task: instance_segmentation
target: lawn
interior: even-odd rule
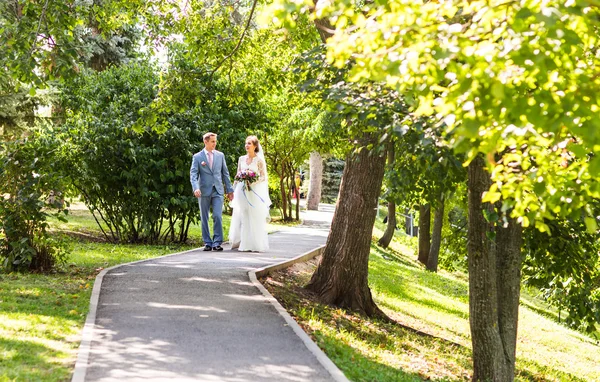
[[[305,263],[272,275],[264,282],[350,379],[356,381],[467,380],[471,372],[471,359],[468,317],[467,280],[464,274],[442,272],[435,274],[426,271],[414,259],[415,240],[398,234],[387,251],[372,245],[370,264],[370,284],[377,303],[393,321],[372,320],[313,302],[315,298],[301,288],[308,280],[316,263]],[[118,264],[156,257],[201,246],[200,228],[195,226],[190,229],[191,245],[177,246],[116,245],[104,242],[93,218],[81,204],[74,203],[68,223],[51,220],[53,234],[64,238],[72,249],[66,265],[53,274],[0,274],[0,381],[24,380],[49,381],[64,381],[70,378],[76,357],[82,328],[88,311],[90,295],[96,275],[103,269]],[[518,347],[517,380],[538,381],[600,381],[600,345],[590,338],[556,323],[556,313],[534,297],[532,293],[523,293]],[[379,221],[374,230],[374,237],[380,237],[383,226]],[[270,231],[280,230],[282,226],[274,223],[269,226]],[[230,219],[225,215],[225,232]]]
[[[265,285],[296,319],[346,375],[350,380],[358,381],[468,380],[472,374],[470,335],[468,313],[468,282],[465,274],[442,272],[435,274],[427,271],[415,259],[416,240],[398,233],[389,249],[383,250],[374,244],[371,248],[369,267],[369,282],[375,300],[392,321],[370,319],[317,303],[314,295],[302,288],[309,280],[317,261],[300,264],[273,274],[262,280]],[[516,380],[524,381],[600,381],[600,343],[592,338],[567,328],[556,322],[553,311],[529,293],[524,293],[520,310]],[[381,237],[383,226],[378,223],[374,230],[374,237]]]
[[[89,301],[96,275],[103,269],[114,265],[161,256],[202,246],[200,225],[190,227],[190,245],[119,245],[106,242],[89,211],[81,202],[73,202],[71,206],[67,224],[50,218],[51,229],[54,236],[62,238],[70,249],[66,264],[52,274],[24,274],[20,273],[0,274],[0,381],[65,381],[70,379],[76,358],[82,329],[89,309]],[[281,229],[282,225],[277,222],[277,215],[268,226],[269,233]],[[224,231],[227,238],[230,216],[224,215]]]

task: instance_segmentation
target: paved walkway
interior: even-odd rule
[[[270,235],[271,250],[267,253],[240,253],[236,251],[210,252],[195,250],[151,260],[122,266],[107,272],[102,281],[93,329],[88,331],[89,352],[82,346],[83,358],[80,354],[73,381],[168,381],[332,381],[334,377],[305,345],[265,296],[250,281],[248,271],[295,257],[325,243],[333,210],[333,206],[323,206],[322,212],[309,212],[304,215],[305,222],[310,225],[284,229],[280,232]]]

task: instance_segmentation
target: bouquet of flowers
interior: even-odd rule
[[[248,189],[250,189],[250,184],[254,183],[254,182],[258,181],[258,174],[251,170],[242,170],[236,174],[235,179],[236,181],[243,182],[247,188]]]

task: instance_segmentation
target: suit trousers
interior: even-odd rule
[[[223,237],[222,214],[224,198],[223,195],[218,194],[215,188],[213,187],[211,194],[206,196],[203,193],[199,199],[201,215],[202,239],[203,237],[204,244],[213,247],[220,246],[223,242]],[[208,221],[209,217],[209,211],[212,207],[213,231],[213,235],[211,238]]]

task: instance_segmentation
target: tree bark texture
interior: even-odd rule
[[[388,204],[388,217],[386,230],[381,238],[379,239],[378,244],[384,248],[388,247],[394,235],[397,222],[396,219],[396,207],[394,202],[390,201]]]
[[[319,204],[321,200],[321,194],[323,171],[323,161],[322,157],[319,152],[314,151],[310,153],[310,158],[309,162],[310,170],[310,178],[309,189],[307,199],[307,210],[318,210]]]
[[[374,302],[368,284],[368,261],[370,252],[371,234],[376,215],[378,202],[385,166],[385,157],[364,149],[357,154],[352,154],[347,157],[338,200],[331,227],[321,261],[307,288],[317,293],[323,303],[334,305],[371,316],[383,314]]]
[[[515,370],[517,333],[518,323],[518,312],[520,295],[522,260],[521,250],[523,243],[522,227],[516,220],[512,218],[508,220],[508,227],[499,227],[496,237],[496,242],[498,275],[497,286],[498,290],[499,320],[499,326],[500,334],[504,349],[504,354],[507,364],[507,374],[513,379]]]
[[[419,213],[419,225],[418,232],[419,230],[418,245],[418,261],[427,266],[430,251],[431,243],[431,213],[429,204],[425,204],[420,206]]]
[[[295,215],[295,220],[298,221],[300,220],[300,191],[298,188],[296,191],[296,196]]]
[[[315,19],[314,23],[317,30],[320,36],[322,42],[325,43],[327,39],[333,35],[333,27],[328,19]],[[314,0],[315,9],[321,5],[318,0]]]
[[[431,241],[431,245],[428,257],[426,266],[428,270],[433,272],[437,272],[438,266],[439,254],[441,245],[443,222],[444,218],[445,202],[443,197],[440,199],[438,208],[434,211],[434,221],[432,234]]]
[[[394,235],[396,227],[396,207],[394,201],[388,201],[388,213],[387,226],[383,236],[379,239],[378,244],[384,248],[388,247]],[[392,166],[395,161],[395,155],[394,142],[392,141],[388,144],[387,153],[387,160],[388,166]]]
[[[493,211],[493,206],[488,203],[482,203],[482,194],[489,189],[491,182],[489,174],[485,171],[484,160],[478,156],[468,167],[469,210],[468,251],[470,324],[472,337],[474,381],[514,381],[514,375],[516,340],[520,288],[521,244],[522,239],[521,228],[510,218],[506,228],[494,229],[494,224],[487,221],[484,216],[484,210]]]

